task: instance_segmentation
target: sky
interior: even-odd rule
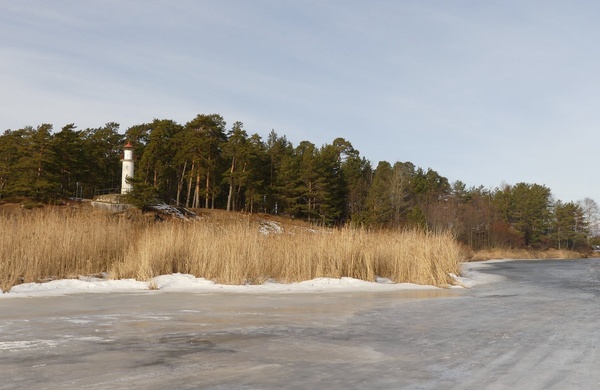
[[[79,129],[100,127],[109,122],[119,122],[121,132],[134,125],[169,118],[183,125],[199,114],[222,114],[229,127],[236,121],[243,122],[245,131],[266,137],[272,129],[296,145],[305,140],[320,146],[342,136],[376,167],[379,161],[409,161],[423,169],[431,168],[452,182],[459,180],[470,186],[493,188],[521,182],[541,184],[551,189],[556,200],[575,201],[588,197],[600,202],[600,180],[596,180],[596,148],[599,143],[600,89],[600,1],[546,1],[270,0],[36,0],[0,0],[0,131],[50,123],[56,131],[73,122]]]

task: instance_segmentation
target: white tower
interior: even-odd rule
[[[124,155],[122,160],[122,173],[121,190],[121,194],[125,194],[129,192],[133,189],[133,185],[127,182],[126,178],[133,178],[134,174],[133,148],[133,147],[129,141],[124,147]]]

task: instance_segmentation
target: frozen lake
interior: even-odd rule
[[[594,389],[600,387],[600,358],[597,351],[600,337],[600,259],[572,261],[520,261],[487,263],[474,266],[477,272],[502,276],[502,281],[466,289],[368,292],[270,293],[213,293],[139,292],[0,299],[0,389],[306,389],[310,388],[429,389]]]

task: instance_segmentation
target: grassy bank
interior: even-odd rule
[[[256,284],[271,279],[286,283],[307,280],[319,277],[349,277],[372,281],[378,276],[388,278],[396,282],[411,282],[420,284],[445,285],[451,282],[447,273],[459,273],[460,250],[450,234],[435,234],[416,231],[399,232],[395,231],[371,232],[364,230],[343,229],[314,231],[306,228],[284,229],[284,233],[267,235],[260,232],[258,220],[245,217],[188,222],[170,221],[154,223],[142,218],[136,218],[65,208],[50,211],[46,209],[0,215],[0,235],[2,239],[0,254],[0,287],[6,292],[15,284],[99,274],[106,271],[111,278],[134,278],[140,280],[148,280],[155,276],[179,272],[206,278],[222,284]]]

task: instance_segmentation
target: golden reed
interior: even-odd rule
[[[105,272],[113,279],[130,278],[148,280],[158,275],[176,273],[190,274],[225,284],[260,284],[270,279],[285,283],[307,280],[319,277],[350,277],[374,282],[377,276],[391,279],[395,282],[408,282],[441,286],[451,283],[450,273],[458,274],[461,257],[460,247],[449,233],[430,233],[419,231],[371,231],[348,228],[316,231],[300,228],[278,234],[261,234],[258,222],[250,219],[188,222],[172,221],[152,223],[139,219],[95,212],[59,209],[55,210],[32,210],[11,215],[0,215],[0,287],[4,292],[17,284],[100,274]]]

